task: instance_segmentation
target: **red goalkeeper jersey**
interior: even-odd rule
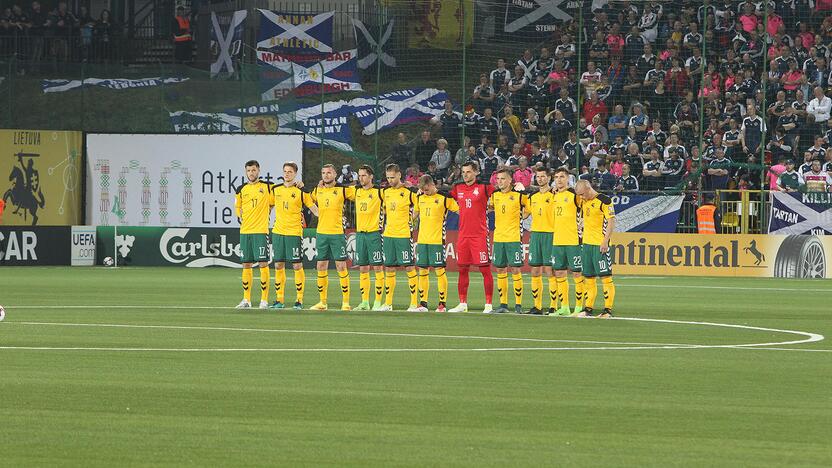
[[[468,238],[477,237],[486,238],[488,234],[487,219],[486,215],[488,200],[490,196],[495,190],[492,186],[480,183],[469,185],[462,183],[454,186],[451,191],[451,197],[456,200],[459,206],[459,238]]]

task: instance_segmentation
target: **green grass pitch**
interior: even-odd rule
[[[465,314],[232,310],[240,298],[239,271],[221,269],[137,268],[1,268],[0,301],[8,314],[0,329],[0,466],[251,466],[255,465],[446,466],[832,466],[832,340],[832,313],[832,282],[753,279],[617,277],[617,316],[668,321],[611,320]],[[481,310],[483,296],[480,276],[473,273],[471,310]],[[307,272],[306,306],[317,301],[314,272]],[[397,307],[407,307],[407,287],[402,273],[396,291]],[[330,306],[341,302],[335,274],[330,279]],[[451,275],[449,307],[456,304],[455,275]],[[353,306],[358,303],[357,272],[353,274]],[[683,322],[742,325],[746,328]]]

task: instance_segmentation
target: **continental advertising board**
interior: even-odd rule
[[[615,274],[640,275],[719,276],[743,277],[832,278],[832,269],[827,265],[832,258],[832,237],[809,235],[721,235],[634,233],[614,233],[612,237],[611,255]]]

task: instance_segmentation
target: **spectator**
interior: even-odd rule
[[[431,122],[441,127],[442,138],[446,139],[449,150],[455,150],[459,148],[460,131],[462,127],[462,117],[460,113],[454,111],[452,102],[449,100],[444,102],[444,111],[440,114],[432,118]]]
[[[532,143],[537,142],[540,134],[538,126],[540,125],[538,114],[534,108],[529,108],[526,114],[526,118],[522,122],[523,135],[528,143]]]
[[[788,158],[784,160],[777,160],[777,164],[770,167],[768,173],[769,180],[768,189],[773,191],[778,189],[779,184],[778,179],[781,174],[787,171],[789,161],[791,161],[792,166],[791,166],[794,171],[794,161],[792,158]]]
[[[504,161],[508,159],[512,152],[512,148],[513,147],[509,146],[508,139],[505,135],[499,134],[497,140],[497,145],[495,149],[495,152],[500,159],[504,160]]]
[[[657,191],[664,187],[663,176],[661,171],[662,163],[658,151],[654,149],[650,153],[650,159],[644,164],[642,173],[645,184],[645,189],[648,191]]]
[[[519,118],[514,114],[511,106],[506,106],[504,110],[504,116],[500,121],[500,133],[508,137],[509,143],[516,142],[522,130],[521,122]]]
[[[110,10],[105,9],[100,12],[99,18],[94,27],[94,40],[96,51],[96,58],[99,62],[108,63],[115,58],[116,50],[115,41],[118,34],[118,27],[112,22]]]
[[[513,175],[513,181],[516,183],[521,183],[525,187],[529,187],[531,184],[534,176],[534,172],[532,168],[528,164],[528,159],[525,157],[520,157],[518,166]]]
[[[418,186],[418,180],[423,174],[420,169],[420,168],[416,163],[406,168],[405,177],[405,184],[408,184],[412,186]]]
[[[509,82],[511,77],[511,72],[506,68],[506,64],[504,58],[498,58],[497,61],[497,68],[490,73],[489,78],[490,82],[492,86],[500,87]]]
[[[575,120],[577,113],[577,105],[573,99],[569,95],[569,90],[564,86],[560,91],[560,97],[555,102],[555,109],[561,112],[566,120],[573,121]]]
[[[424,130],[421,134],[420,140],[416,144],[414,148],[414,156],[412,160],[419,168],[426,167],[437,147],[435,141],[431,139],[431,134],[429,130]]]
[[[580,85],[583,86],[586,95],[591,96],[597,90],[601,83],[602,72],[596,68],[595,62],[589,61],[587,64],[587,71],[582,74],[580,80]]]
[[[598,169],[593,175],[592,181],[594,186],[600,191],[609,193],[613,191],[617,183],[617,178],[607,170],[607,165],[605,161],[598,162]]]
[[[699,234],[716,234],[718,226],[721,226],[721,215],[719,209],[714,203],[714,196],[710,194],[706,194],[704,197],[704,203],[696,210],[697,224],[697,230]]]
[[[481,74],[479,80],[479,84],[474,89],[472,95],[472,101],[474,104],[477,113],[482,113],[485,107],[489,107],[494,100],[496,95],[494,89],[490,84],[487,75]]]
[[[88,62],[92,57],[92,50],[94,33],[94,29],[96,21],[91,16],[87,7],[82,5],[79,9],[78,21],[80,30],[81,46],[81,62]]]
[[[601,101],[598,92],[593,92],[588,100],[584,102],[582,116],[589,121],[592,121],[593,117],[599,115],[602,122],[607,120],[608,109],[605,103]]]
[[[622,175],[618,178],[617,183],[615,190],[617,192],[633,193],[639,191],[639,183],[637,178],[631,174],[631,169],[628,164],[624,164],[622,168]]]
[[[448,174],[444,171],[439,170],[436,163],[432,160],[428,165],[428,169],[426,174],[431,176],[434,180],[436,184],[440,186],[444,184],[444,180],[447,175]]]
[[[785,161],[785,167],[783,171],[777,174],[777,176],[772,178],[775,181],[772,190],[777,190],[787,192],[795,192],[800,191],[804,188],[805,182],[801,173],[795,170],[795,164],[793,159],[789,159]],[[774,176],[774,171],[772,171],[772,176]]]
[[[725,156],[721,150],[717,150],[715,159],[710,162],[707,171],[707,185],[708,189],[714,191],[727,189],[728,185],[731,163]]]
[[[496,117],[493,116],[493,112],[490,107],[486,107],[483,112],[483,114],[478,123],[479,136],[487,136],[490,142],[496,141],[499,130],[499,122]]]
[[[754,154],[758,153],[763,137],[763,133],[766,129],[764,119],[756,114],[756,109],[753,105],[748,108],[748,114],[743,120],[741,128],[741,139],[743,150],[746,154]]]
[[[559,110],[555,109],[545,116],[544,119],[546,122],[550,122],[550,118],[553,114],[555,118],[551,121],[550,126],[549,135],[551,139],[553,147],[559,148],[568,140],[568,136],[573,127],[572,123],[564,118],[563,113]]]
[[[660,169],[664,180],[664,187],[676,187],[681,181],[685,172],[685,162],[681,155],[683,154],[681,150],[671,152],[670,158],[664,161]]]
[[[503,162],[496,156],[493,145],[489,144],[484,147],[485,153],[484,158],[480,160],[481,174],[481,180],[491,180],[492,175]]]
[[[74,15],[68,11],[66,2],[60,1],[58,6],[50,22],[52,25],[52,32],[53,36],[52,47],[55,59],[59,62],[67,62],[69,58],[69,41],[72,35],[74,29],[78,23]]]
[[[337,183],[344,186],[353,185],[357,182],[358,178],[357,172],[353,171],[351,165],[343,165],[340,173],[337,179]]]
[[[818,159],[812,160],[811,170],[802,175],[805,185],[806,192],[827,192],[832,185],[832,177],[826,172],[822,170],[822,162]]]
[[[539,142],[531,143],[531,155],[527,158],[531,166],[543,165],[545,166],[548,162],[548,154],[542,150]]]
[[[609,164],[609,170],[614,176],[618,178],[623,175],[623,168],[625,164],[624,159],[624,154],[622,148],[615,149],[613,160]]]
[[[443,173],[450,165],[452,161],[451,154],[447,147],[447,141],[444,139],[439,139],[436,143],[437,147],[430,159],[429,163],[434,163],[439,171]]]
[[[192,49],[193,45],[190,18],[185,15],[185,10],[183,6],[176,7],[176,14],[171,23],[171,30],[173,35],[174,49],[174,59],[176,63],[181,63],[190,62],[193,54]]]
[[[813,128],[816,134],[821,134],[825,132],[830,116],[830,111],[832,111],[832,99],[824,95],[823,89],[819,87],[814,87],[814,98],[809,102],[806,110],[809,115],[810,120],[813,124]]]
[[[407,141],[405,133],[397,133],[397,141],[390,150],[390,161],[396,164],[400,167],[408,167],[413,164],[413,149]]]
[[[462,148],[458,151],[454,161],[455,165],[460,166],[465,163],[472,160],[477,161],[478,159],[476,153],[476,147],[470,144],[466,147]]]

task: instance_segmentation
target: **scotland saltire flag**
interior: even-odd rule
[[[337,53],[313,55],[289,55],[268,51],[258,51],[258,64],[260,71],[261,96],[264,101],[276,100],[290,93],[296,96],[304,96],[314,94],[321,94],[323,86],[323,93],[335,93],[345,91],[362,91],[357,65],[357,50],[353,49]]]
[[[381,32],[379,32],[377,27],[371,26],[368,28],[364,23],[357,19],[351,18],[357,45],[357,49],[359,54],[358,65],[360,69],[365,70],[379,61],[388,67],[396,67],[396,59],[388,53],[386,49],[393,32],[394,20],[392,19],[385,25],[382,26]]]
[[[211,12],[211,37],[210,48],[213,61],[210,66],[210,73],[212,77],[224,72],[230,74],[235,73],[234,62],[241,52],[242,48],[242,41],[245,24],[245,20],[247,16],[247,10],[239,10],[230,15],[222,15],[218,16],[215,12]],[[222,31],[224,25],[226,30]]]
[[[619,232],[651,232],[674,233],[677,227],[681,206],[684,199],[683,195],[674,196],[656,195],[638,195],[618,194],[612,197],[616,214],[615,230]]]
[[[242,132],[249,133],[276,133],[280,130],[295,130],[306,134],[304,145],[308,148],[320,148],[322,134],[325,145],[344,151],[353,151],[348,118],[352,110],[347,101],[333,101],[325,103],[323,118],[320,104],[295,109],[275,104],[244,107],[229,109],[219,113],[207,113],[182,111],[170,113],[170,120],[175,132],[182,133]]]
[[[328,12],[315,15],[309,14],[293,14],[274,12],[260,8],[261,18],[257,41],[257,50],[270,50],[285,53],[329,53],[333,51],[333,20],[334,12]]]
[[[823,192],[792,193],[778,192],[771,192],[772,197],[769,227],[769,234],[795,235],[832,235],[832,194]]]
[[[180,83],[188,80],[188,78],[169,78],[153,77],[155,78],[131,79],[110,79],[88,78],[83,80],[49,79],[42,80],[42,89],[44,93],[50,93],[63,92],[84,87],[94,86],[117,90],[124,89],[131,89],[157,86]]]
[[[350,101],[354,114],[359,120],[364,128],[362,134],[371,136],[376,130],[380,130],[417,121],[429,120],[444,109],[444,102],[449,99],[446,91],[430,88],[413,88],[379,95],[378,100],[379,109],[375,113],[376,98],[357,98]]]

